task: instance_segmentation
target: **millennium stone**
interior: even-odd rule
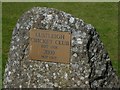
[[[104,46],[102,42],[99,38],[99,34],[97,33],[95,28],[90,24],[86,24],[83,20],[75,17],[70,14],[63,12],[65,11],[60,11],[56,9],[43,7],[34,7],[26,12],[19,18],[15,27],[13,31],[12,36],[9,54],[4,76],[3,87],[6,88],[51,88],[56,87],[60,88],[67,87],[77,88],[75,87],[84,88],[91,88],[98,87],[109,88],[118,87],[118,78],[112,66],[112,64],[108,54],[104,47]],[[29,43],[30,38],[29,33],[33,28],[33,32],[37,30],[39,33],[36,34],[37,38],[35,39],[40,42],[37,48],[36,46],[36,51],[41,44],[46,42],[47,46],[46,47],[51,45],[52,41],[39,40],[39,38],[44,38],[48,39],[53,38],[50,40],[61,40],[67,37],[62,34],[48,34],[50,33],[45,34],[41,34],[42,31],[53,32],[62,32],[67,33],[67,32],[71,34],[71,39],[67,39],[66,39],[67,43],[66,46],[69,45],[69,40],[71,44],[69,49],[64,48],[57,56],[70,50],[70,54],[69,56],[67,52],[63,57],[64,57],[68,56],[69,60],[65,63],[39,60],[33,60],[29,58],[29,53],[30,41]],[[54,54],[56,52],[50,52],[46,51],[45,53],[52,53]],[[58,43],[64,44],[64,41],[60,42]],[[36,53],[31,54],[36,56]],[[56,61],[58,60],[57,59],[53,57]],[[53,48],[57,48],[57,45],[56,47],[54,46]],[[34,47],[33,50],[34,52]]]

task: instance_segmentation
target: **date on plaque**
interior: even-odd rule
[[[29,49],[29,59],[34,60],[41,60],[46,62],[47,61],[54,62],[65,63],[69,63],[70,55],[71,38],[71,33],[69,32],[63,32],[48,30],[35,29],[31,29],[29,33],[30,38],[29,41],[30,44]]]

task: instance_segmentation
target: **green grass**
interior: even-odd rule
[[[13,28],[15,27],[17,21],[22,14],[26,11],[36,6],[45,7],[55,8],[66,12],[71,14],[76,17],[83,19],[86,23],[90,23],[91,24],[95,27],[97,31],[100,35],[100,38],[103,42],[105,47],[108,52],[113,64],[113,66],[117,71],[118,69],[118,24],[117,20],[118,16],[118,10],[117,3],[80,3],[76,2],[78,3],[3,3],[2,12],[3,12],[2,19],[2,40],[3,48],[2,59],[3,67],[2,65],[3,71],[4,74],[5,65],[7,60],[10,44],[10,42],[12,35]],[[120,73],[117,74],[120,76]]]
[[[1,90],[2,86],[2,52],[1,54],[2,50],[2,32],[1,27],[2,29],[2,18],[1,20],[2,16],[2,13],[1,15],[2,9],[2,5],[0,1],[0,90]]]

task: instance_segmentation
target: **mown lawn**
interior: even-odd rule
[[[105,47],[108,52],[113,64],[114,68],[118,71],[118,20],[118,10],[117,3],[80,3],[76,2],[78,3],[3,3],[2,10],[2,47],[3,45],[2,50],[3,50],[2,55],[2,64],[3,62],[2,70],[3,68],[2,72],[4,73],[5,65],[7,60],[10,44],[10,42],[12,35],[13,28],[15,27],[17,21],[22,14],[26,11],[32,8],[33,7],[38,6],[42,7],[46,7],[55,8],[64,11],[73,15],[76,17],[83,19],[86,23],[90,23],[91,24],[96,28],[97,32],[99,32],[101,40],[103,41]],[[120,73],[117,74],[120,76]]]

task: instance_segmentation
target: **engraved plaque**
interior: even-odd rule
[[[30,36],[30,40],[29,38],[30,43],[29,52],[29,59],[36,60],[50,61],[53,62],[68,63],[69,63],[70,56],[70,52],[71,38],[71,33],[69,32],[61,32],[48,30],[32,29],[31,29],[29,34]]]

